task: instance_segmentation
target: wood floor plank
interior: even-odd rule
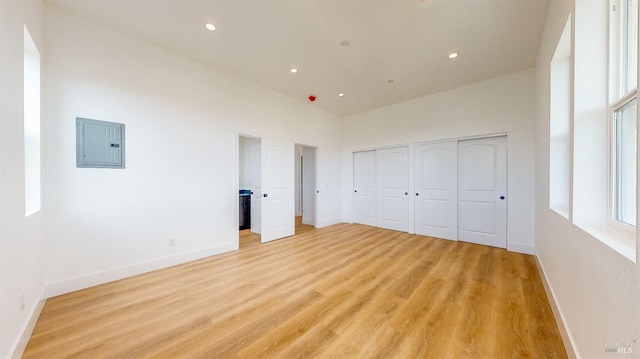
[[[240,232],[240,250],[223,254],[52,298],[47,301],[24,354],[25,358],[394,358],[567,358],[545,293],[532,257],[499,249],[351,224],[341,224],[321,229],[302,225],[298,217],[295,236],[263,244],[258,235],[246,230]]]

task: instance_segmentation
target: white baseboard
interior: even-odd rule
[[[29,318],[22,329],[21,334],[9,352],[12,359],[17,359],[21,358],[24,352],[32,334],[38,319],[46,301],[44,298],[44,292],[40,294],[40,298],[35,304],[31,311]]]
[[[513,252],[521,253],[525,254],[534,255],[535,253],[534,247],[530,245],[526,245],[518,243],[508,243],[507,246],[507,250]]]
[[[172,266],[203,258],[222,253],[238,249],[238,242],[231,242],[215,246],[162,258],[155,259],[131,265],[124,266],[60,281],[45,285],[44,298],[49,298],[98,285]]]
[[[337,224],[342,223],[343,222],[339,219],[332,219],[330,220],[322,221],[318,221],[316,224],[316,228],[321,228],[326,227]]]
[[[573,339],[565,323],[566,323],[564,316],[559,306],[558,306],[555,294],[549,283],[546,273],[542,264],[539,259],[537,253],[535,253],[534,257],[546,293],[549,300],[552,311],[567,353],[568,358],[573,359],[577,359],[577,357]]]
[[[308,225],[315,226],[315,218],[307,218],[303,216],[302,219],[302,224]]]

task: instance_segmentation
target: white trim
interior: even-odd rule
[[[302,218],[302,224],[314,226],[315,227],[316,218],[308,218],[303,215]]]
[[[362,152],[376,150],[391,149],[395,148],[408,147],[412,144],[410,143],[406,143],[402,144],[398,144],[381,146],[380,146],[368,148],[354,149],[350,152],[354,153],[357,152]]]
[[[440,139],[429,140],[421,141],[413,143],[413,147],[425,144],[430,144],[446,142],[461,141],[468,140],[479,139],[508,136],[507,132],[497,132],[495,133],[491,133],[467,136],[450,138]]]
[[[515,252],[524,254],[533,255],[535,254],[535,249],[533,246],[519,243],[507,243],[507,251],[511,252]]]
[[[315,228],[321,228],[331,226],[337,224],[344,223],[339,219],[331,219],[329,220],[321,221],[317,221]]]
[[[609,225],[603,226],[577,225],[577,227],[626,258],[634,263],[637,263],[636,252],[636,232],[627,229],[621,226],[615,226]]]
[[[534,256],[537,267],[550,305],[564,345],[568,358],[573,359],[578,358],[574,339],[566,324],[566,320],[558,304],[556,296],[549,282],[545,271],[536,251]]]
[[[214,246],[157,259],[153,259],[132,265],[128,265],[86,275],[76,277],[49,284],[45,286],[44,295],[45,299],[83,289],[102,284],[169,267],[181,264],[238,249],[238,242],[234,241]]]
[[[19,336],[14,344],[9,351],[12,359],[17,359],[21,358],[25,350],[41,313],[46,301],[43,296],[45,292],[41,292],[39,299],[35,304],[30,314],[28,319],[25,323],[21,331]]]

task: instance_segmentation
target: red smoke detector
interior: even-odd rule
[[[316,96],[315,95],[311,95],[308,97],[309,101],[314,102],[316,100]]]

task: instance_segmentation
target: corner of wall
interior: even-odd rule
[[[565,348],[567,355],[570,359],[575,359],[577,358],[574,341],[568,329],[564,315],[559,306],[554,292],[550,285],[544,268],[536,252],[534,255],[537,268],[549,302]]]
[[[41,298],[37,301],[32,309],[28,319],[25,323],[17,340],[13,347],[11,348],[10,353],[12,359],[17,359],[22,357],[25,350],[32,334],[35,328],[37,322],[46,302],[43,291],[38,298]]]
[[[44,291],[44,297],[49,298],[98,285],[165,268],[181,264],[238,249],[238,241],[218,245],[198,250],[183,253],[172,256],[151,260],[135,264],[120,267],[63,280],[53,283],[47,284]]]
[[[525,244],[509,242],[508,244],[507,242],[507,250],[513,252],[514,252],[531,255],[535,255],[535,250],[533,246]]]

